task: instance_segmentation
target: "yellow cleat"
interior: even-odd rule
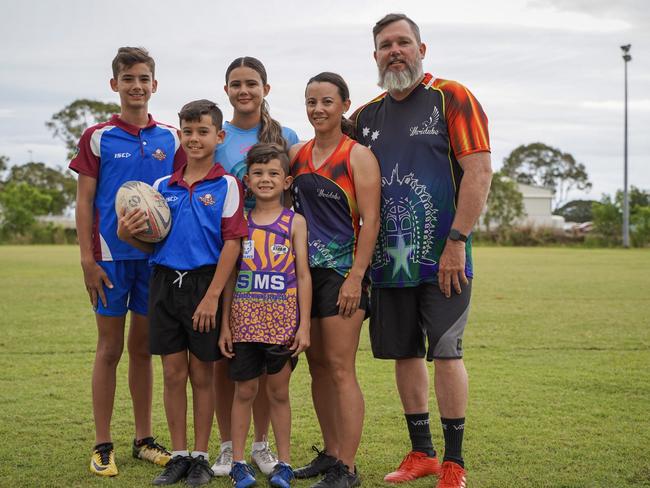
[[[118,472],[114,457],[114,449],[112,443],[104,443],[96,446],[91,457],[90,468],[91,473],[101,476],[105,476],[109,477],[116,476]]]
[[[155,442],[154,437],[149,437],[137,442],[134,440],[132,452],[134,458],[145,460],[160,466],[166,466],[171,458],[171,454],[165,447]]]

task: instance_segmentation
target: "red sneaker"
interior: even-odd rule
[[[409,481],[429,475],[438,475],[440,470],[440,466],[437,458],[428,456],[424,453],[416,451],[411,451],[406,456],[401,463],[397,470],[388,474],[384,477],[384,481],[394,483],[399,483]]]
[[[465,469],[455,462],[449,461],[444,461],[441,466],[440,477],[436,488],[466,488],[466,473]]]

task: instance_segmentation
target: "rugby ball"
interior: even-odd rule
[[[144,211],[147,216],[148,229],[134,236],[138,239],[145,242],[154,243],[161,241],[166,237],[171,227],[171,215],[169,207],[163,195],[161,194],[151,186],[141,181],[128,181],[121,186],[116,194],[115,203],[115,209],[119,219],[124,208],[128,212],[138,209]]]

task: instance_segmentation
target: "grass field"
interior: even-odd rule
[[[643,251],[481,247],[475,250],[476,272],[473,307],[464,341],[471,393],[464,450],[471,487],[623,487],[650,486],[650,251]],[[93,434],[90,394],[90,375],[96,338],[94,320],[82,285],[77,248],[64,246],[36,247],[0,247],[0,486],[77,486],[132,487],[148,485],[159,469],[130,458],[132,419],[126,379],[126,356],[120,366],[113,431],[120,476],[109,480],[94,478],[87,470]],[[365,326],[358,358],[358,369],[368,413],[357,463],[366,487],[385,486],[383,475],[394,468],[410,447],[393,380],[392,363],[371,359]],[[320,442],[309,395],[306,362],[300,363],[292,381],[294,466],[311,459],[311,444]],[[169,445],[164,418],[159,360],[155,360],[154,427],[160,441]],[[404,485],[412,487],[434,487],[432,478]],[[440,429],[432,422],[435,446],[442,444]],[[210,486],[231,487],[227,479],[215,479]],[[214,457],[218,439],[214,433],[211,453]],[[296,487],[308,487],[310,482],[300,482]]]

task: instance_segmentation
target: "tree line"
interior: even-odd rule
[[[488,232],[494,234],[496,242],[508,242],[518,222],[525,216],[523,196],[518,189],[518,183],[548,188],[552,191],[554,213],[572,222],[594,222],[594,241],[599,245],[620,245],[622,230],[622,191],[613,196],[603,195],[600,201],[582,200],[565,201],[572,190],[589,190],[592,186],[584,164],[577,162],[572,155],[540,142],[517,146],[504,160],[502,168],[494,174],[490,193],[482,221]],[[39,222],[37,218],[48,215],[63,215],[74,204],[76,193],[76,177],[66,168],[49,166],[42,162],[31,161],[22,165],[10,165],[8,157],[0,155],[0,242],[30,241],[30,235],[48,225]],[[87,99],[77,99],[52,116],[44,125],[66,146],[68,159],[74,158],[77,150],[77,143],[86,128],[109,118],[120,111],[120,105]],[[631,224],[632,245],[645,246],[650,243],[650,192],[632,186],[630,194]]]

